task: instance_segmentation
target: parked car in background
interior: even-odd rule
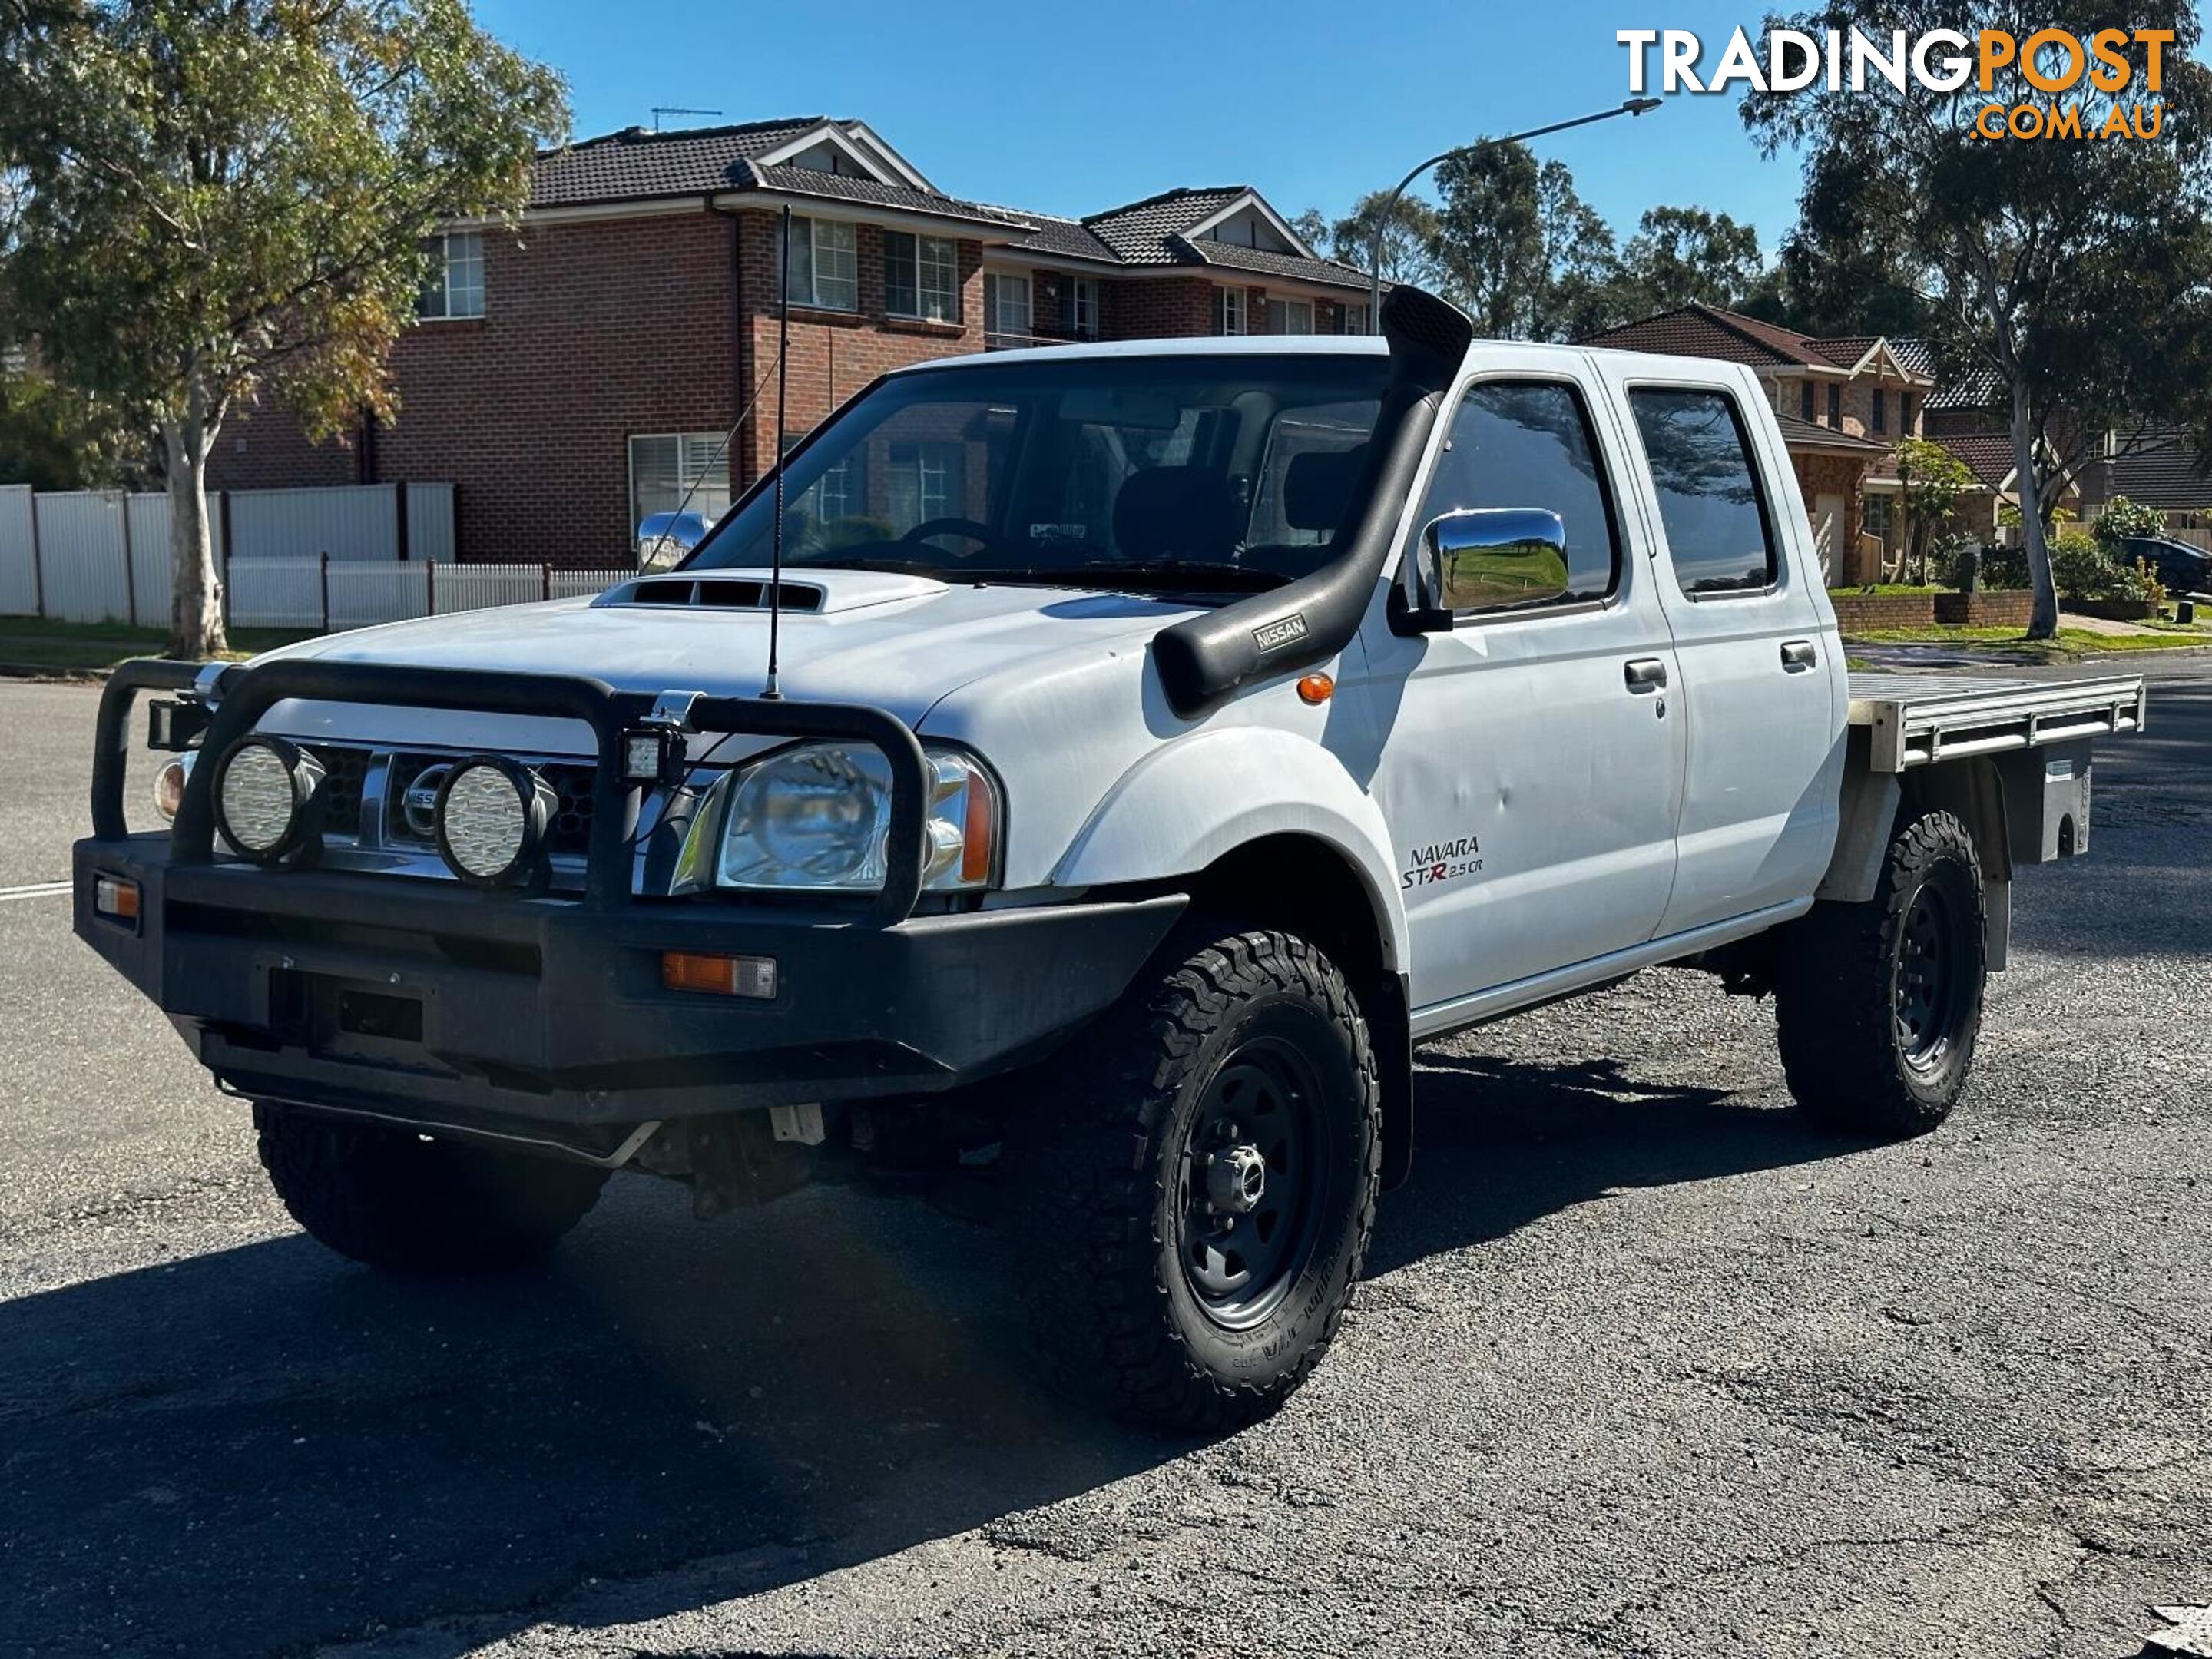
[[[659,512],[647,515],[639,525],[636,539],[637,566],[643,572],[672,568],[703,539],[711,526],[707,519],[696,511]]]
[[[2144,562],[2169,592],[2184,594],[2212,594],[2212,552],[2179,540],[2160,537],[2123,538],[2119,543],[2121,561],[2130,567],[2139,559]]]

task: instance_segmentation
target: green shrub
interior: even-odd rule
[[[2075,530],[2067,530],[2051,538],[2049,550],[2053,584],[2062,599],[2099,601],[2124,598],[2128,574],[2095,536]]]
[[[2116,546],[2124,538],[2162,536],[2166,528],[2162,514],[2154,509],[2136,504],[2124,496],[2115,496],[2105,507],[2093,526],[2096,538],[2108,546]]]

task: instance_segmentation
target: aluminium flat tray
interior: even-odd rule
[[[1870,769],[1878,773],[1897,773],[1948,758],[2039,747],[2055,743],[2142,731],[2147,720],[2147,690],[2142,676],[2070,680],[2046,680],[1854,672],[1850,677],[1850,724],[1870,729]]]

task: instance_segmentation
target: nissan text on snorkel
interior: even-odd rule
[[[1019,1236],[1018,1264],[1072,1381],[1130,1415],[1185,1430],[1239,1422],[1279,1405],[1321,1359],[1355,1287],[1381,1192],[1407,1176],[1414,1140],[1413,1044],[1669,963],[1775,1000],[1785,1072],[1804,1111],[1864,1136],[1918,1133],[1949,1113],[1970,1072],[1987,971],[2004,966],[2014,866],[2086,851],[2094,739],[2142,727],[2140,680],[1926,682],[1849,674],[1776,421],[1749,369],[1723,362],[1475,341],[1459,311],[1401,286],[1381,307],[1382,337],[1137,342],[991,353],[888,374],[817,428],[686,554],[656,541],[648,568],[596,599],[447,616],[310,640],[240,665],[131,663],[102,697],[89,836],[75,848],[76,929],[165,1012],[222,1088],[248,1105],[275,1188],[316,1238],[380,1269],[453,1273],[543,1258],[618,1170],[687,1182],[701,1214],[771,1199],[812,1178],[990,1165]],[[125,783],[143,693],[164,829],[129,830]]]

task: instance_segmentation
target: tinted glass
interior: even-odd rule
[[[1730,399],[1717,392],[1649,388],[1631,391],[1630,400],[1654,479],[1668,556],[1684,592],[1705,593],[1762,589],[1773,582],[1777,570],[1774,549],[1745,433]]]
[[[1339,516],[1323,488],[1328,461],[1364,445],[1374,428],[1388,360],[1376,355],[1066,357],[892,375],[846,408],[791,459],[787,478],[784,557],[789,564],[902,568],[958,580],[988,571],[991,579],[1065,580],[1085,571],[1169,562],[1223,569],[1240,586],[1269,586],[1308,572],[1328,561]],[[756,489],[707,541],[690,568],[767,565],[773,493]],[[1340,468],[1347,490],[1355,469]]]
[[[1468,389],[1416,520],[1416,533],[1431,520],[1448,512],[1469,508],[1538,508],[1559,514],[1566,532],[1567,592],[1556,604],[1603,598],[1613,591],[1618,577],[1618,546],[1610,501],[1601,474],[1592,428],[1579,394],[1567,384],[1491,380]]]

